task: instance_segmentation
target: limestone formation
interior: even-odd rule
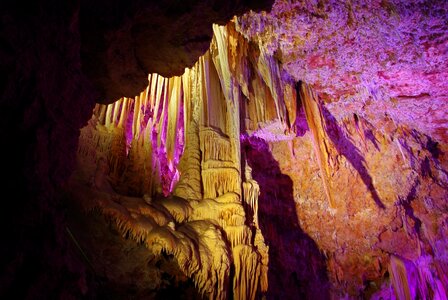
[[[107,175],[116,179],[113,190],[100,189],[96,191],[79,187],[82,175],[74,182],[74,199],[85,199],[90,192],[89,200],[82,203],[86,211],[99,210],[104,216],[111,218],[121,234],[143,244],[155,255],[170,254],[176,259],[182,272],[192,279],[200,292],[211,299],[226,299],[232,291],[234,299],[255,299],[258,295],[267,291],[268,248],[265,243],[258,225],[257,207],[259,188],[256,181],[248,177],[251,171],[246,171],[246,181],[242,184],[240,138],[238,85],[233,86],[234,91],[228,94],[222,85],[227,78],[220,78],[211,54],[207,53],[180,77],[164,78],[156,74],[149,75],[147,88],[133,99],[123,98],[110,105],[96,105],[91,122],[81,131],[78,158],[80,174],[102,179],[92,167],[92,162],[100,161],[114,167]],[[231,276],[231,267],[235,273]]]
[[[214,35],[209,49],[192,68],[185,69],[184,75],[168,78],[155,74],[149,74],[147,88],[134,98],[122,98],[112,104],[96,106],[91,120],[81,131],[78,155],[80,180],[93,177],[95,190],[84,187],[74,188],[74,198],[90,198],[82,203],[87,211],[98,209],[105,216],[112,219],[121,234],[144,244],[153,255],[172,254],[184,275],[192,279],[199,292],[211,299],[255,299],[262,295],[282,294],[289,298],[293,290],[305,286],[302,297],[308,297],[321,284],[320,298],[330,294],[336,297],[367,295],[380,298],[392,286],[397,299],[431,298],[446,299],[447,266],[444,237],[445,201],[447,196],[446,159],[439,156],[438,144],[428,135],[387,118],[382,128],[375,127],[366,116],[356,113],[337,119],[315,83],[297,82],[267,45],[253,39],[256,35],[246,24],[248,18],[258,18],[253,13],[222,26],[213,25]],[[313,260],[307,269],[300,269],[298,264],[307,259]],[[290,231],[298,231],[295,242],[285,237]],[[289,274],[292,285],[281,279],[282,272]],[[308,272],[313,273],[315,283],[308,283]],[[288,230],[278,234],[274,224]],[[104,167],[95,171],[96,163]],[[292,222],[288,226],[282,219]],[[280,186],[268,186],[270,182]]]

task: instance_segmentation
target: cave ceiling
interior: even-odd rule
[[[211,23],[224,24],[236,14],[241,14],[250,9],[258,11],[262,9],[268,10],[273,0],[253,1],[206,1],[190,0],[186,1],[171,0],[167,1],[81,1],[79,16],[82,68],[84,72],[94,84],[99,94],[98,101],[109,104],[123,96],[132,97],[142,91],[147,85],[147,77],[149,73],[156,73],[165,76],[181,75],[186,67],[192,67],[198,59],[209,47],[213,35]]]

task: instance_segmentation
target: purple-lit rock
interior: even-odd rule
[[[238,19],[239,29],[245,36],[260,43],[267,52],[274,54],[286,71],[296,80],[301,80],[311,84],[325,101],[335,103],[329,107],[338,120],[354,112],[365,117],[379,129],[383,127],[381,117],[386,113],[399,123],[405,124],[437,139],[447,141],[448,81],[448,29],[447,21],[448,7],[447,1],[351,1],[347,2],[335,1],[286,1],[278,0],[274,5],[270,13],[249,13]]]

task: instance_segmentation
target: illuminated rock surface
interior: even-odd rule
[[[239,19],[239,26],[244,35],[262,46],[265,52],[272,54],[280,61],[285,71],[296,80],[301,80],[310,84],[326,102],[333,102],[329,107],[337,119],[355,113],[365,116],[379,129],[385,130],[383,116],[379,111],[384,111],[396,121],[439,139],[447,140],[447,74],[447,17],[448,6],[446,1],[391,1],[387,0],[361,1],[297,1],[277,0],[269,14],[249,13]]]
[[[182,76],[169,79],[150,75],[148,88],[135,99],[122,99],[110,106],[97,106],[92,120],[81,132],[79,156],[82,165],[91,166],[101,157],[105,157],[114,167],[110,174],[116,179],[116,190],[128,195],[137,192],[136,196],[148,195],[163,203],[158,197],[172,194],[183,198],[190,203],[187,209],[166,199],[172,206],[171,218],[183,226],[194,220],[214,220],[225,233],[209,255],[228,259],[217,265],[202,265],[193,270],[182,263],[184,254],[195,262],[193,247],[175,253],[164,232],[151,233],[155,230],[107,209],[117,204],[98,203],[105,215],[113,215],[121,230],[129,230],[136,240],[146,242],[147,247],[174,253],[184,274],[191,277],[201,290],[213,298],[226,296],[224,282],[233,281],[233,297],[237,299],[252,298],[264,292],[268,297],[300,298],[358,296],[369,297],[387,284],[392,284],[398,297],[403,293],[445,296],[446,259],[444,255],[444,202],[447,196],[445,171],[440,146],[435,139],[390,118],[387,132],[375,127],[366,116],[353,111],[337,119],[312,86],[294,81],[274,56],[236,31],[237,18],[226,27],[214,26],[214,37],[210,49],[195,66]],[[157,249],[146,235],[166,241]],[[171,244],[184,239],[171,231]],[[256,233],[261,239],[259,244],[250,238]],[[113,145],[118,143],[123,145],[117,153]],[[222,279],[214,279],[209,273],[222,275]],[[230,279],[230,265],[235,271]],[[219,288],[209,289],[217,283]]]
[[[5,194],[15,195],[3,218],[7,248],[2,249],[2,283],[0,294],[8,298],[134,298],[285,299],[447,299],[448,289],[448,212],[447,108],[448,104],[447,1],[276,1],[269,12],[249,12],[225,24],[236,13],[266,5],[247,2],[206,3],[199,1],[127,4],[77,3],[67,6],[46,1],[23,12],[18,4],[4,2],[2,15],[1,46],[4,89],[2,96],[2,140],[8,142],[2,151],[6,167]]]

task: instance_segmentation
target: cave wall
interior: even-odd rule
[[[327,257],[329,275],[334,287],[348,294],[390,298],[444,297],[438,286],[446,286],[445,234],[447,187],[446,134],[447,88],[445,79],[447,67],[447,3],[443,1],[351,1],[347,2],[327,1],[276,1],[270,13],[249,13],[239,18],[235,28],[246,38],[258,44],[262,52],[274,57],[281,66],[281,70],[295,81],[303,81],[308,88],[296,91],[304,109],[295,117],[295,137],[281,141],[264,129],[255,134],[268,140],[273,155],[283,173],[288,175],[294,183],[294,200],[300,225],[312,238]],[[383,284],[375,280],[380,275],[394,285],[396,294],[371,294]],[[404,277],[401,285],[409,286],[408,295],[399,286]],[[425,282],[435,287],[428,292]]]
[[[343,3],[328,1],[307,2],[301,1],[277,1],[269,14],[249,13],[239,18],[236,27],[245,37],[259,45],[260,51],[272,56],[281,65],[282,79],[300,80],[306,83],[295,89],[286,88],[284,94],[286,107],[289,113],[292,104],[285,99],[293,92],[303,108],[294,115],[289,114],[294,136],[282,138],[277,126],[258,129],[254,135],[268,141],[269,147],[283,174],[288,175],[293,180],[295,206],[300,226],[316,243],[327,259],[328,274],[336,293],[372,297],[444,297],[446,266],[445,252],[446,168],[446,88],[444,79],[446,70],[446,2],[421,2],[375,1],[366,5],[362,0]],[[395,289],[396,294],[387,294],[387,287],[377,294],[372,293],[388,282],[378,282],[375,278],[388,278]],[[409,286],[408,295],[402,290],[399,286]],[[433,291],[426,290],[428,285],[433,285]]]
[[[58,191],[73,169],[80,126],[88,119],[96,95],[89,82],[81,72],[79,55],[80,39],[76,14],[78,7],[76,2],[65,5],[57,1],[37,2],[27,6],[19,1],[5,1],[1,3],[2,78],[1,99],[2,123],[1,138],[4,143],[1,152],[4,169],[2,188],[5,198],[1,221],[4,238],[1,257],[2,283],[0,293],[7,298],[57,297],[71,294],[78,297],[82,294],[85,268],[71,252],[65,231],[63,210]]]
[[[428,35],[425,24],[432,24],[436,32],[446,24],[446,4],[432,7],[394,4],[402,26],[405,24],[421,35],[411,49],[426,58],[426,65],[400,59],[402,72],[416,72],[417,68],[432,80],[415,87],[417,91],[422,88],[428,98],[397,96],[391,88],[400,84],[400,76],[391,76],[388,81],[371,86],[370,94],[364,93],[365,87],[353,84],[345,86],[358,91],[342,95],[338,94],[327,95],[325,88],[336,93],[338,89],[329,85],[340,81],[325,81],[341,72],[349,73],[354,64],[348,57],[326,50],[323,60],[333,56],[338,67],[315,65],[306,60],[313,57],[321,46],[307,42],[307,38],[333,44],[348,34],[344,31],[329,36],[324,28],[304,37],[297,37],[297,29],[306,26],[299,22],[326,23],[330,31],[337,27],[330,15],[338,10],[338,5],[320,1],[316,6],[299,2],[288,3],[277,0],[270,14],[248,14],[236,20],[235,29],[256,46],[246,53],[235,49],[244,44],[240,37],[237,43],[229,43],[234,63],[231,72],[246,98],[245,106],[245,139],[250,150],[261,143],[278,163],[281,175],[288,175],[274,184],[283,186],[283,180],[292,180],[292,197],[285,193],[283,187],[273,192],[270,184],[260,184],[266,180],[271,182],[275,172],[270,172],[265,168],[266,175],[258,174],[262,206],[283,196],[283,206],[292,198],[299,228],[315,242],[325,258],[334,297],[381,297],[391,284],[396,293],[386,297],[445,297],[446,275],[446,230],[447,168],[444,108],[446,92],[442,78],[445,71],[446,57],[442,54],[446,46],[446,33]],[[441,50],[436,58],[426,53],[424,43],[427,38]],[[418,117],[421,110],[412,107],[424,107],[427,99],[430,103],[424,118],[433,118],[431,124]],[[360,51],[353,54],[361,61],[373,60],[371,51]],[[279,263],[270,266],[287,268],[292,264],[285,253]],[[264,90],[260,86],[269,87],[263,102],[257,102],[256,91]],[[354,12],[358,17],[364,14],[362,3],[353,3]],[[312,9],[323,9],[329,16],[303,13]],[[382,27],[374,26],[371,37],[376,42]],[[352,8],[347,6],[338,11],[339,17],[349,15]],[[372,26],[365,16],[359,20],[361,26]],[[373,62],[359,76],[370,76]],[[238,39],[238,34],[232,34],[232,25],[226,28],[232,39]],[[288,59],[304,65],[295,69]],[[349,103],[362,103],[362,109],[358,110]],[[248,159],[257,165],[258,153]],[[269,245],[269,230],[262,232]],[[417,28],[414,22],[417,16],[422,23]],[[384,94],[375,94],[372,89],[384,90]],[[263,157],[258,164],[264,165],[269,159]],[[273,220],[277,209],[270,207]],[[282,241],[282,236],[276,233],[277,243]],[[413,78],[406,83],[412,89]],[[275,221],[276,226],[281,228],[282,221]],[[351,25],[344,30],[358,30]],[[416,54],[408,50],[403,56]],[[379,9],[368,13],[381,14]],[[413,118],[402,118],[409,113]],[[301,53],[301,59],[297,59],[297,53]],[[283,220],[289,214],[284,211]],[[405,40],[396,43],[402,45]]]

